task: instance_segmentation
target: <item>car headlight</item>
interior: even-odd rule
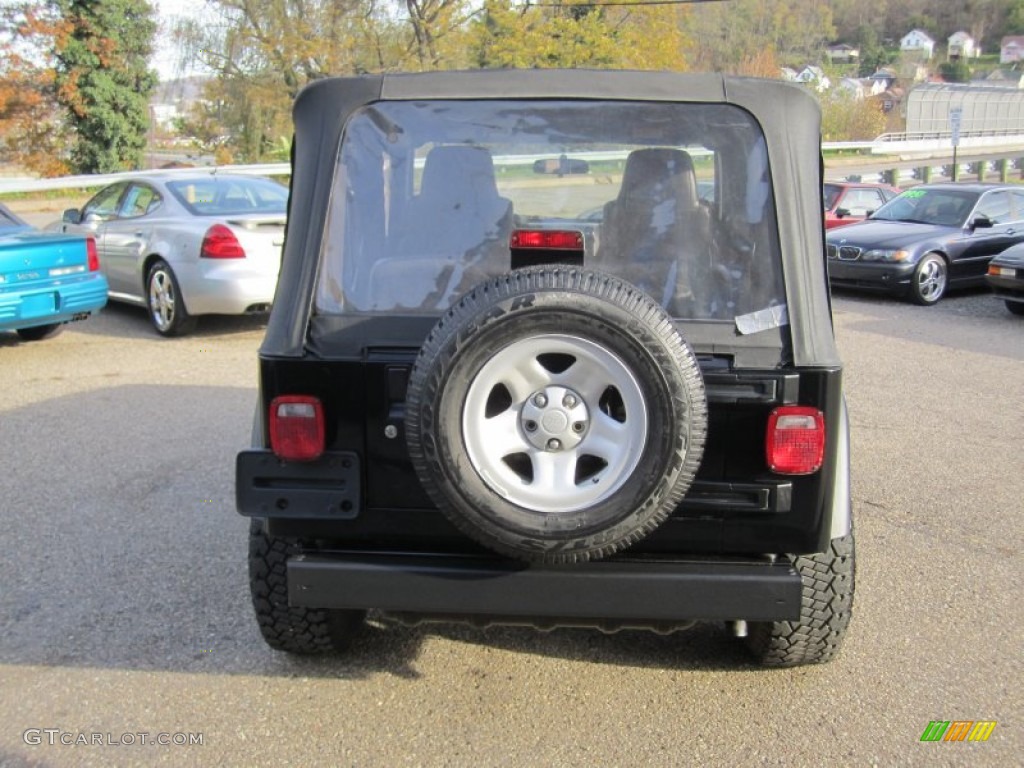
[[[910,252],[902,249],[873,249],[864,251],[861,256],[861,261],[878,261],[901,262],[908,260],[911,256]]]

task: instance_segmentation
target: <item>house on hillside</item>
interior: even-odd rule
[[[1000,45],[1000,63],[1002,64],[1018,62],[1024,59],[1024,36],[1006,36],[1002,38]]]
[[[821,67],[814,65],[806,65],[796,72],[795,81],[811,86],[820,93],[828,90],[831,86],[831,82]]]
[[[930,59],[934,51],[935,42],[925,31],[918,29],[914,29],[906,35],[900,41],[900,50],[906,52],[913,51],[917,51],[922,53],[926,59]]]
[[[947,41],[947,55],[950,60],[955,60],[975,58],[981,53],[973,37],[965,31],[958,31],[950,36]]]
[[[906,94],[902,88],[892,88],[885,90],[878,94],[878,102],[883,113],[889,114],[895,111],[898,113]]]
[[[831,45],[826,49],[826,54],[830,61],[844,63],[858,60],[860,55],[859,49],[846,43]]]
[[[881,86],[881,90],[883,91],[891,88],[898,78],[896,71],[891,68],[885,67],[879,69],[869,77],[870,79]]]

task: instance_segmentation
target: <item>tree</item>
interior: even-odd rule
[[[211,0],[208,5],[213,19],[186,19],[174,31],[185,53],[215,75],[205,92],[204,120],[215,112],[238,160],[256,162],[272,155],[282,139],[291,135],[290,116],[292,102],[306,84],[321,77],[385,71],[434,69],[455,66],[466,61],[461,37],[468,6],[467,0]]]
[[[1024,0],[1011,0],[1007,10],[1005,33],[1009,35],[1019,35],[1024,34]]]
[[[153,9],[148,0],[54,0],[53,5],[65,25],[54,38],[56,100],[65,110],[65,115],[74,136],[70,164],[77,173],[101,173],[140,167],[149,120],[148,99],[157,82],[157,75],[148,67],[156,26]]]
[[[967,62],[963,61],[948,61],[940,64],[939,70],[944,80],[948,82],[961,83],[969,82],[971,78],[971,69]]]
[[[512,0],[486,0],[481,19],[473,24],[470,44],[476,66],[487,68],[520,67],[609,68],[656,69],[682,70],[687,68],[686,43],[681,30],[681,12],[675,7],[630,5],[601,7],[585,2],[566,2],[543,6],[522,5]]]
[[[857,99],[846,91],[834,90],[827,94],[822,103],[822,141],[863,141],[872,140],[885,131],[886,117],[880,106],[879,100],[873,99]]]
[[[695,69],[733,73],[740,70],[743,62],[750,59],[759,51],[768,50],[783,64],[801,64],[820,61],[825,44],[834,37],[835,31],[829,6],[817,0],[734,0],[728,3],[710,3],[697,6],[686,17],[686,33],[695,43]]]
[[[65,122],[61,120],[51,55],[52,41],[64,28],[60,19],[43,8],[37,8],[32,4],[19,4],[0,7],[0,158],[47,177],[66,174],[70,169],[67,147],[70,140]]]

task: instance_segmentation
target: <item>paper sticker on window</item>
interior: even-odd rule
[[[784,326],[789,324],[787,304],[779,304],[759,311],[736,317],[736,326],[741,335],[748,335]]]

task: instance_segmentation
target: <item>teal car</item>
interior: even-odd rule
[[[66,323],[85,319],[97,313],[107,302],[108,281],[101,272],[95,240],[91,237],[36,230],[0,203],[0,332],[15,331],[24,341],[36,341],[55,335]]]

